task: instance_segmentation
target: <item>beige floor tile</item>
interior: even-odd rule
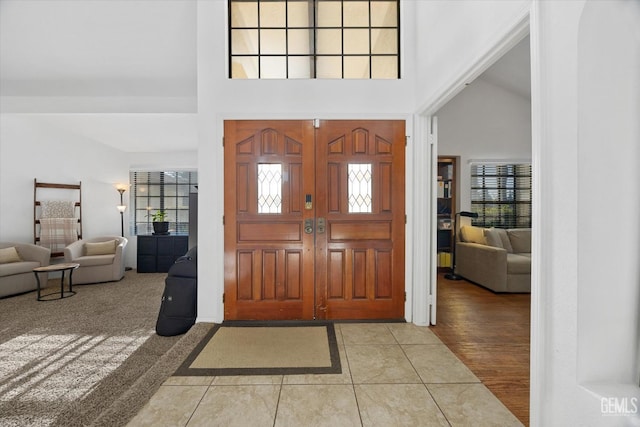
[[[479,382],[479,379],[443,344],[432,344],[428,345],[403,345],[402,348],[413,366],[416,370],[424,383],[460,383]]]
[[[363,427],[375,426],[387,427],[392,426],[448,426],[446,419],[423,384],[369,384],[367,385],[356,385],[355,390]]]
[[[387,324],[387,327],[396,339],[399,344],[442,344],[442,341],[426,326],[420,326],[410,323],[398,323],[394,324]]]
[[[242,427],[250,426],[255,427],[272,427],[274,422],[280,389],[280,385],[244,385],[240,386],[212,386],[205,394],[200,404],[195,411],[187,426],[192,427],[200,426],[205,427],[213,427],[218,426],[231,427],[235,426]]]
[[[218,376],[214,378],[212,385],[282,385],[283,375],[248,375],[246,376]]]
[[[204,386],[161,386],[151,399],[132,420],[128,423],[128,427],[151,426],[155,427],[170,426],[172,427],[185,426],[205,393],[208,387]]]
[[[520,422],[486,387],[482,384],[428,384],[427,386],[437,404],[453,427],[462,426],[481,426],[485,427],[522,426]]]
[[[405,383],[409,384],[422,382],[420,378],[412,366],[399,345],[345,345],[349,366],[354,384],[373,383]]]
[[[182,385],[209,386],[215,378],[212,376],[172,376],[167,379],[162,385]]]
[[[277,412],[275,427],[289,427],[312,426],[316,427],[361,426],[354,390],[351,385],[283,385]]]
[[[318,374],[296,375],[284,375],[283,384],[352,384],[351,374],[347,360],[344,345],[339,344],[338,347],[340,355],[341,368],[342,374]]]
[[[354,344],[398,344],[385,323],[344,323],[342,324],[335,324],[340,328],[345,345]]]

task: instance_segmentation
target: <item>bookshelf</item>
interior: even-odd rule
[[[437,177],[437,216],[438,220],[437,229],[437,264],[439,270],[448,270],[451,268],[453,245],[453,231],[456,208],[456,174],[457,158],[448,156],[438,156]]]

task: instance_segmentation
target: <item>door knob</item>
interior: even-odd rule
[[[311,217],[310,219],[305,219],[304,224],[304,233],[309,234],[313,234],[314,230],[314,221]]]

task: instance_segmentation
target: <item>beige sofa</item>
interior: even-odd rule
[[[497,292],[531,292],[531,229],[502,229],[492,228],[488,229],[472,226],[462,226],[459,235],[459,240],[456,244],[456,273],[464,278]]]
[[[35,276],[32,270],[35,268],[49,265],[51,252],[50,249],[26,243],[17,243],[5,242],[0,244],[0,249],[15,248],[20,260],[4,263],[0,263],[0,297],[8,296],[31,291],[37,289],[37,284]],[[40,273],[40,280],[45,283],[48,275],[45,273]]]
[[[73,284],[85,284],[118,281],[124,277],[125,267],[124,251],[128,241],[126,238],[118,236],[106,236],[89,239],[79,240],[67,246],[64,250],[65,262],[72,263],[77,263],[81,266],[73,272]]]

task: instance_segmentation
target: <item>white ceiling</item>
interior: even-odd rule
[[[197,2],[190,0],[135,1],[123,0],[0,0],[0,90],[3,112],[22,112],[43,113],[39,119],[84,137],[128,152],[197,150],[197,137],[195,115],[197,111],[197,46],[196,24]],[[528,37],[480,77],[530,99]],[[25,105],[39,105],[40,110],[32,111],[21,109]]]
[[[531,100],[531,95],[530,51],[530,39],[528,35],[494,64],[485,71],[479,78]]]

